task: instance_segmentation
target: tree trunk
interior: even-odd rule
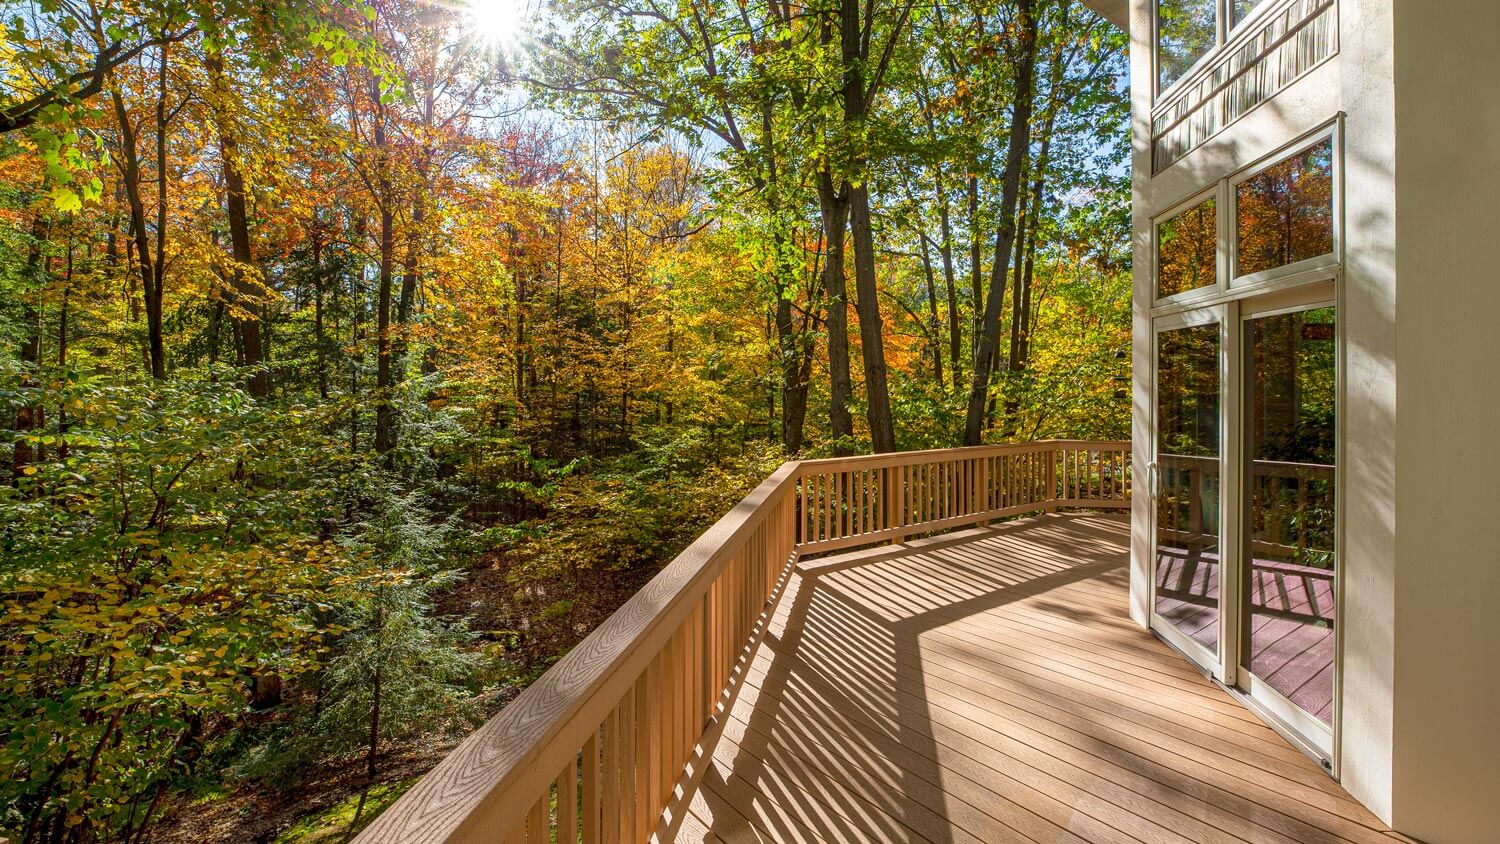
[[[949,337],[949,363],[953,387],[956,391],[961,387],[960,352],[962,336],[958,304],[956,296],[955,269],[953,257],[953,239],[949,203],[941,171],[938,171],[936,184],[941,240],[939,253],[941,258],[946,300],[946,312]]]
[[[311,235],[311,257],[313,266],[315,350],[316,356],[316,375],[320,398],[326,400],[328,396],[327,349],[324,308],[325,282],[322,258],[322,233],[320,221],[314,218]]]
[[[119,92],[112,92],[111,98],[120,133],[121,171],[122,184],[130,214],[132,242],[142,283],[142,298],[145,306],[148,342],[148,364],[151,376],[157,380],[163,380],[166,376],[162,320],[162,299],[161,280],[156,274],[157,265],[152,256],[144,206],[140,191],[140,166],[136,132]],[[159,232],[158,239],[159,244],[164,236]]]
[[[1009,272],[1010,252],[1016,236],[1016,207],[1027,150],[1030,142],[1030,121],[1035,90],[1035,67],[1037,24],[1033,13],[1035,0],[1017,0],[1016,84],[999,213],[988,295],[985,303],[979,348],[976,354],[967,408],[964,443],[968,445],[980,445],[986,411],[992,362],[998,344],[999,322],[1005,283]]]
[[[233,307],[230,311],[241,365],[254,368],[245,386],[252,396],[263,398],[270,394],[270,374],[261,367],[265,360],[259,315],[261,294],[247,274],[254,264],[249,230],[245,184],[240,165],[236,133],[229,103],[231,96],[220,54],[210,52],[204,58],[210,81],[212,109],[215,121],[226,193],[226,210],[231,242],[231,254],[235,264],[231,276],[231,296]]]
[[[777,299],[774,310],[774,317],[780,372],[782,381],[781,422],[782,444],[788,456],[798,454],[803,446],[808,383],[804,377],[800,349],[802,343],[794,324],[791,300],[783,293]]]
[[[872,450],[877,454],[896,450],[884,352],[883,322],[879,308],[871,214],[867,184],[851,187],[850,227],[855,256],[856,306],[860,321],[860,329],[866,386],[867,418],[871,434]]]
[[[939,387],[944,386],[943,351],[940,341],[941,327],[938,309],[935,274],[930,250],[931,242],[924,232],[920,237],[922,250],[921,255],[925,279],[929,313],[928,343],[932,354],[935,380]]]
[[[854,183],[847,187],[849,225],[853,250],[856,288],[856,309],[859,316],[866,397],[867,419],[874,453],[895,451],[884,348],[883,326],[877,292],[876,264],[868,186],[867,160],[860,154],[852,163]],[[868,107],[867,80],[864,73],[867,45],[864,39],[862,20],[862,4],[857,0],[843,0],[840,4],[840,40],[843,65],[843,123],[852,138],[864,130]],[[873,6],[865,15],[873,15]],[[899,37],[894,30],[889,37]]]
[[[410,321],[417,290],[421,280],[422,238],[422,230],[425,223],[425,168],[419,168],[419,183],[413,203],[409,229],[407,233],[406,254],[403,262],[404,270],[397,313],[397,321],[404,325]]]
[[[846,193],[835,189],[832,173],[825,169],[819,174],[818,188],[825,245],[824,286],[827,302],[828,353],[830,373],[830,428],[834,443],[834,454],[849,454],[853,430],[848,404],[852,391],[850,372],[848,329],[848,307],[844,264],[845,230],[848,213],[848,198]]]
[[[966,187],[968,220],[970,231],[970,282],[973,305],[973,314],[971,330],[971,358],[977,360],[980,341],[983,330],[983,316],[985,301],[983,284],[982,241],[979,225],[979,191],[977,174],[971,173],[968,178]]]
[[[12,484],[17,485],[27,469],[40,457],[24,437],[25,433],[44,426],[45,409],[40,402],[22,404],[16,411],[15,426],[18,436],[12,452]],[[26,332],[19,351],[19,359],[22,364],[21,383],[22,388],[32,388],[36,386],[35,374],[40,363],[42,344],[42,312],[32,304],[28,296],[23,301],[23,321]],[[42,254],[50,229],[50,219],[39,213],[33,218],[25,268],[25,280],[40,287],[44,283]]]
[[[385,113],[377,83],[372,78],[371,85],[374,108],[374,143],[377,150],[377,174],[380,221],[376,327],[377,342],[376,421],[374,444],[376,451],[383,454],[390,451],[396,443],[396,424],[394,400],[391,394],[393,383],[391,323],[394,247],[394,221],[392,188],[384,123]]]
[[[394,400],[391,394],[393,383],[391,320],[394,236],[393,214],[387,209],[382,209],[380,224],[376,327],[377,342],[376,409],[375,450],[380,453],[386,453],[394,447],[396,438]]]
[[[59,307],[57,336],[56,341],[56,361],[59,369],[66,371],[70,337],[70,309],[74,270],[74,233],[69,230],[65,267]],[[65,438],[70,426],[65,406],[60,404],[57,409],[57,431],[58,435],[57,456],[58,460],[67,460],[69,449]]]
[[[1045,188],[1051,141],[1057,113],[1062,104],[1060,89],[1068,62],[1063,59],[1059,45],[1058,54],[1053,56],[1049,84],[1049,97],[1040,129],[1040,146],[1033,169],[1031,187],[1022,197],[1021,230],[1017,235],[1015,285],[1010,347],[1007,363],[1011,378],[1005,405],[1005,432],[1012,436],[1018,429],[1020,374],[1026,370],[1030,355],[1033,320],[1032,311],[1032,284],[1040,218],[1045,206]]]

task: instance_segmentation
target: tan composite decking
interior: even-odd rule
[[[801,563],[786,585],[767,633],[757,646],[725,720],[710,729],[667,815],[666,837],[681,841],[902,841],[1307,842],[1400,840],[1307,759],[1177,655],[1127,619],[1126,523],[1120,517],[1068,514],[1042,516],[914,544]]]

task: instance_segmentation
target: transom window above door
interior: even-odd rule
[[[1188,73],[1202,57],[1224,42],[1229,33],[1265,0],[1155,0],[1156,77],[1158,93],[1164,91]]]
[[[1329,137],[1273,164],[1235,184],[1235,278],[1242,278],[1329,255],[1334,252],[1334,215],[1333,140]]]
[[[1151,224],[1151,283],[1153,308],[1165,311],[1325,280],[1339,269],[1339,131],[1336,124],[1286,146],[1244,170],[1224,177],[1171,205],[1163,204]]]

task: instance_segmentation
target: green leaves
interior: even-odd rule
[[[267,671],[294,679],[317,665],[320,622],[311,608],[341,595],[332,580],[350,558],[348,550],[318,537],[318,520],[333,515],[326,477],[297,470],[313,461],[278,462],[301,451],[316,453],[323,442],[305,423],[305,410],[261,408],[222,383],[190,380],[150,384],[91,376],[44,382],[42,401],[69,408],[73,425],[65,435],[30,432],[17,438],[49,456],[25,467],[25,495],[0,497],[0,521],[8,525],[0,588],[6,598],[0,633],[0,805],[41,798],[39,790],[56,775],[49,799],[73,826],[86,825],[107,840],[129,823],[128,805],[135,796],[178,781],[186,769],[176,755],[206,717],[235,717],[246,708],[250,677]]]

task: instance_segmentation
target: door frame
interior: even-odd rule
[[[1230,600],[1225,592],[1232,592],[1232,610],[1225,611],[1225,685],[1234,688],[1303,743],[1335,777],[1338,773],[1342,698],[1344,560],[1342,467],[1344,460],[1344,337],[1336,274],[1324,280],[1231,301],[1231,327],[1226,359],[1233,359],[1233,399],[1226,403],[1228,433],[1232,438],[1233,481],[1225,480],[1226,507],[1233,508],[1224,534],[1232,534],[1232,552],[1227,555],[1221,580],[1233,580],[1228,590],[1221,581],[1221,601]],[[1325,724],[1243,666],[1245,643],[1241,624],[1246,544],[1250,502],[1245,483],[1246,469],[1253,455],[1243,411],[1249,406],[1250,383],[1244,377],[1251,367],[1247,325],[1253,319],[1304,311],[1324,307],[1334,307],[1335,376],[1334,555],[1334,602],[1335,612],[1331,724]]]
[[[1150,629],[1206,674],[1226,686],[1226,634],[1225,621],[1226,545],[1224,533],[1226,511],[1226,454],[1230,441],[1226,427],[1227,376],[1232,368],[1226,355],[1228,326],[1233,315],[1229,302],[1175,311],[1152,319],[1150,362],[1149,450],[1148,469],[1150,583],[1148,612]],[[1219,495],[1219,619],[1218,648],[1214,651],[1182,632],[1157,612],[1157,568],[1159,564],[1157,522],[1160,469],[1158,458],[1158,372],[1159,338],[1162,332],[1212,324],[1219,328],[1219,391],[1218,458],[1220,466]]]

